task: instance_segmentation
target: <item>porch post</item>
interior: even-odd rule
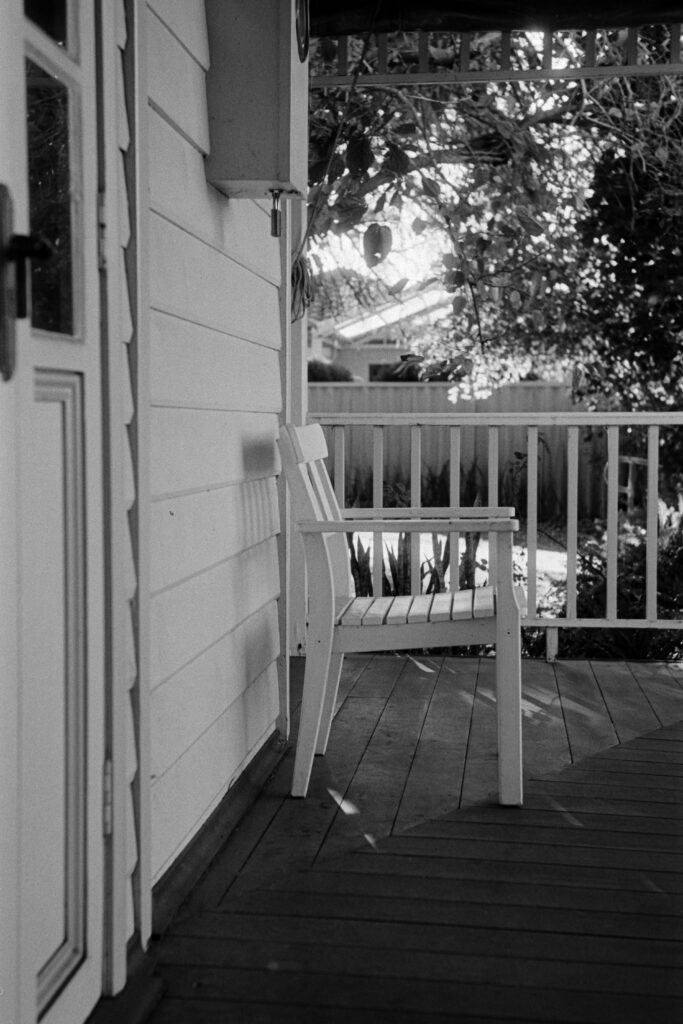
[[[280,365],[282,404],[280,422],[305,424],[307,413],[307,336],[306,317],[293,323],[291,316],[292,297],[291,274],[293,258],[300,246],[305,224],[305,203],[292,201],[285,204],[280,251],[282,278],[280,293],[281,338]],[[278,659],[279,701],[278,729],[283,738],[288,738],[290,729],[289,660],[291,654],[302,653],[305,633],[305,582],[303,553],[300,539],[292,529],[289,498],[283,475],[278,486],[280,529],[278,545],[280,580],[280,597],[278,607],[280,642],[280,654]]]

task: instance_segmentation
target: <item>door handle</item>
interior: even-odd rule
[[[17,235],[12,233],[13,221],[13,207],[8,187],[0,184],[0,374],[7,382],[13,375],[16,363],[16,338],[15,321],[28,316],[27,283],[28,261],[51,258],[54,249],[48,241],[37,235]]]

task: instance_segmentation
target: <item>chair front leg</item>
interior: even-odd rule
[[[521,806],[523,801],[523,774],[521,680],[521,631],[520,614],[512,584],[512,535],[500,535],[499,540],[499,551],[500,567],[497,586],[496,609],[497,631],[496,654],[496,666],[498,757],[498,781],[499,803],[503,805]]]

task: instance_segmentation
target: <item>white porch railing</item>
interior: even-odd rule
[[[440,414],[422,415],[417,423],[414,414],[311,413],[309,418],[321,423],[326,430],[331,458],[331,472],[340,506],[345,505],[348,464],[347,431],[352,427],[372,431],[372,506],[384,506],[385,474],[385,441],[390,431],[409,427],[409,499],[411,507],[422,507],[422,446],[424,431],[441,430],[447,433],[450,469],[449,502],[453,507],[461,503],[461,454],[466,434],[476,428],[486,431],[488,456],[486,490],[481,503],[490,505],[513,504],[501,496],[500,440],[503,432],[522,428],[526,436],[526,494],[527,613],[522,625],[555,629],[562,627],[607,627],[683,629],[683,619],[660,618],[658,606],[658,566],[660,446],[666,443],[665,430],[683,427],[683,413],[642,413],[546,412],[538,413]],[[566,536],[566,604],[563,616],[539,610],[538,565],[539,541],[539,440],[549,428],[560,428],[565,437],[566,501],[564,528]],[[607,439],[603,474],[605,492],[604,502],[606,529],[604,614],[594,618],[580,617],[577,608],[577,569],[579,558],[579,492],[585,468],[580,464],[581,434],[589,428],[604,430]],[[634,512],[634,471],[642,474],[641,492],[643,496],[641,522],[645,531],[645,603],[643,617],[620,617],[618,607],[620,496],[624,495],[627,514]],[[383,552],[381,536],[374,540],[372,567],[373,591],[382,593]],[[642,434],[641,454],[620,452],[622,431]],[[412,587],[419,587],[421,553],[414,544],[410,553]],[[461,551],[463,539],[455,535],[449,538],[451,552]],[[451,572],[448,587],[458,588],[458,572]]]

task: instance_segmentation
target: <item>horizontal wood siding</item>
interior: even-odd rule
[[[278,694],[276,664],[279,651],[277,604],[279,589],[276,537],[279,527],[275,481],[278,416],[281,405],[280,378],[279,245],[270,235],[267,204],[226,199],[205,181],[204,156],[210,148],[205,86],[209,57],[203,1],[151,0],[148,5],[150,197],[150,336],[151,658],[152,874],[155,883],[180,853],[276,727]]]
[[[273,663],[214,723],[199,736],[183,757],[176,761],[163,776],[154,780],[152,791],[152,862],[155,880],[162,876],[197,830],[198,826],[213,810],[245,767],[272,733],[271,729],[259,730],[259,722],[274,721],[277,715],[278,692],[276,667]],[[198,821],[198,809],[205,808]]]

